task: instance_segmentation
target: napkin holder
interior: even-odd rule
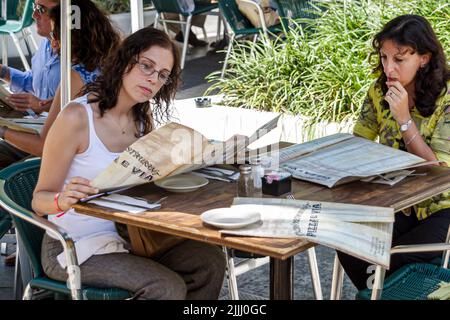
[[[264,174],[262,178],[262,194],[268,195],[279,196],[291,192],[292,186],[292,178],[291,174],[287,172],[277,171],[271,171]]]

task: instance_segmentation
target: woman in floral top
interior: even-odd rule
[[[354,134],[371,140],[378,138],[382,144],[412,153],[427,160],[440,161],[439,165],[450,166],[450,72],[443,49],[429,23],[425,18],[415,15],[403,15],[392,20],[385,25],[382,31],[375,36],[373,46],[379,57],[379,61],[375,71],[379,76],[370,88],[354,130]],[[408,210],[396,214],[394,226],[392,246],[403,245],[444,242],[446,237],[450,222],[450,191],[421,203]],[[359,290],[370,287],[373,269],[365,262],[342,253],[338,252],[339,259],[349,277]],[[429,262],[441,256],[441,252],[427,253],[396,254],[392,256],[388,275],[403,266],[414,262]]]

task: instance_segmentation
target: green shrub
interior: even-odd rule
[[[313,20],[303,19],[285,34],[286,39],[276,38],[270,47],[262,41],[255,44],[249,41],[235,44],[224,79],[220,79],[220,72],[209,75],[207,79],[213,83],[206,94],[215,93],[225,94],[224,104],[235,107],[240,107],[302,115],[308,117],[312,123],[320,121],[341,121],[354,119],[366,95],[368,88],[375,77],[372,73],[374,61],[369,58],[372,49],[371,42],[373,37],[386,22],[399,15],[407,13],[414,13],[426,17],[432,25],[442,43],[448,57],[450,57],[450,4],[446,4],[441,0],[347,0],[345,7],[343,0],[320,2],[327,10],[317,12],[318,18]]]
[[[127,12],[130,12],[130,0],[93,0],[98,6],[104,9],[107,13],[111,14]]]

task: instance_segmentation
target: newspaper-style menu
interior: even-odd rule
[[[336,249],[357,257],[366,261],[380,265],[388,269],[390,261],[390,253],[392,238],[392,230],[394,219],[394,209],[381,207],[338,203],[284,199],[256,198],[235,198],[232,207],[242,211],[258,212],[261,216],[261,221],[239,229],[229,230],[220,230],[221,234],[230,235],[261,237],[292,238],[300,238]]]
[[[0,126],[5,126],[11,129],[16,131],[34,134],[38,134],[41,130],[45,119],[37,119],[15,118],[11,118],[7,119],[0,117]]]
[[[324,185],[330,188],[337,185],[365,178],[379,175],[385,173],[415,167],[421,165],[433,164],[436,162],[428,162],[424,159],[413,154],[389,147],[369,140],[344,133],[337,134],[314,140],[306,143],[296,145],[280,150],[279,155],[279,166],[283,169],[291,173],[294,178],[308,181]]]
[[[102,172],[90,183],[102,192],[151,182],[165,177],[188,172],[216,164],[223,164],[244,163],[246,156],[245,152],[248,145],[277,126],[278,116],[262,126],[251,136],[235,135],[224,142],[210,141],[201,134],[193,129],[177,123],[171,122],[143,136],[131,145]]]
[[[12,109],[14,109],[12,105],[10,103],[8,99],[12,93],[6,86],[6,85],[7,84],[2,81],[0,81],[0,102],[4,105]]]

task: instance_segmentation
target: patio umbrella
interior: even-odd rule
[[[130,0],[131,21],[132,31],[133,32],[134,32],[144,27],[143,5],[143,0]]]
[[[71,63],[71,35],[72,17],[71,0],[67,0],[65,1],[61,1],[61,49],[60,53],[61,69],[61,107],[65,106],[70,100],[71,95],[70,91],[71,85],[70,77]],[[87,27],[86,25],[81,27]]]

